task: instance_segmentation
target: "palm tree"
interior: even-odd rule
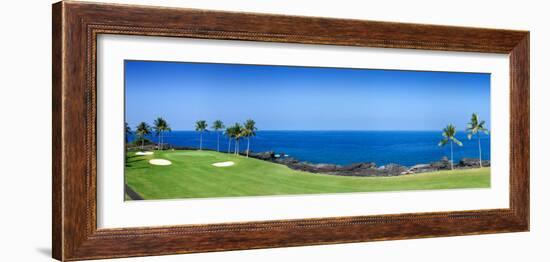
[[[128,143],[128,136],[132,134],[132,131],[130,127],[126,121],[125,123],[125,143]]]
[[[442,137],[443,135],[443,139],[439,142],[439,146],[443,146],[450,142],[451,148],[451,162],[450,160],[451,166],[451,170],[453,170],[453,143],[455,143],[460,146],[462,146],[462,142],[457,139],[456,140],[455,134],[456,136],[456,129],[454,125],[450,124],[448,124],[443,130]]]
[[[480,136],[480,132],[484,132],[485,134],[489,134],[489,130],[483,125],[485,125],[485,121],[480,121],[479,116],[477,113],[473,113],[471,117],[470,123],[468,123],[467,129],[468,133],[468,137],[469,141],[471,139],[473,135],[476,135],[478,139],[479,161],[480,169],[482,166],[482,156],[481,149]]]
[[[205,120],[200,120],[196,122],[195,128],[200,134],[200,145],[199,150],[202,150],[202,140],[203,132],[207,131],[207,124]]]
[[[128,144],[128,136],[132,134],[132,131],[130,127],[126,121],[125,123],[125,144],[124,148],[125,154],[125,163],[126,163],[128,159],[127,150],[127,146],[126,144]]]
[[[256,135],[255,131],[258,129],[255,126],[255,121],[251,119],[250,119],[245,122],[243,132],[243,136],[247,138],[247,147],[246,154],[247,158],[249,156],[250,144],[250,137],[254,136]]]
[[[163,118],[159,117],[154,121],[154,127],[155,131],[159,137],[159,142],[158,146],[159,150],[162,150],[163,140],[163,132],[167,131],[171,131],[171,130],[168,124]]]
[[[233,127],[227,127],[225,131],[224,130],[224,134],[228,137],[228,152],[226,153],[230,153],[231,145],[231,141],[233,137],[234,130]]]
[[[239,141],[243,135],[243,130],[242,126],[238,123],[234,123],[236,124],[232,127],[232,133],[235,140],[235,154],[238,155],[240,151],[239,148]]]
[[[220,143],[219,138],[220,140],[220,134],[219,130],[223,129],[225,127],[222,121],[221,120],[217,120],[215,121],[214,121],[212,126],[214,130],[217,134],[217,150],[219,153],[220,149]]]
[[[150,134],[151,132],[151,128],[147,123],[143,122],[140,122],[136,128],[136,134],[139,139],[140,141],[141,139],[141,150],[143,150],[144,146],[145,136]]]

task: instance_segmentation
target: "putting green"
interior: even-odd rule
[[[446,171],[391,177],[348,177],[310,173],[293,170],[286,166],[256,159],[210,151],[177,151],[155,151],[154,155],[146,156],[139,156],[129,153],[125,171],[125,183],[145,199],[168,199],[247,196],[312,194],[358,192],[446,189],[469,188],[490,188],[490,168]],[[148,161],[155,158],[170,160],[172,164],[168,166],[157,166],[149,164]],[[211,164],[232,161],[234,165],[221,168]]]

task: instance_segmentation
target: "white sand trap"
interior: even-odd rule
[[[213,166],[220,167],[224,167],[233,166],[234,164],[234,162],[232,161],[228,161],[224,162],[220,162],[212,164]]]
[[[153,155],[153,152],[148,152],[150,151],[146,152],[143,152],[139,151],[141,152],[136,152],[135,155]]]
[[[170,165],[172,164],[171,161],[163,159],[151,159],[153,160],[149,160],[149,163],[153,165],[157,165],[164,166]]]

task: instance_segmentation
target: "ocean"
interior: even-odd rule
[[[283,153],[299,160],[314,163],[325,163],[343,165],[364,162],[375,162],[378,166],[394,163],[407,166],[423,163],[428,163],[439,160],[446,155],[450,159],[450,144],[443,147],[438,146],[442,131],[257,131],[256,136],[251,138],[250,145],[250,150],[254,152],[273,151],[277,153]],[[454,143],[454,162],[456,163],[463,158],[479,158],[477,137],[468,141],[466,132],[457,132],[457,137],[463,144],[462,148]],[[173,131],[164,134],[164,142],[176,146],[182,146],[199,147],[199,133],[194,131]],[[216,149],[217,145],[217,134],[212,131],[203,133],[203,148]],[[483,134],[481,138],[482,160],[490,160],[490,136]],[[220,151],[227,152],[228,140],[220,132]],[[246,138],[240,141],[240,149],[243,153],[246,149]],[[150,136],[150,140],[157,141],[157,137]],[[231,141],[232,149],[235,141]]]

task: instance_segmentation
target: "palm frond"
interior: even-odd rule
[[[458,145],[461,146],[463,145],[463,143],[454,137],[449,138]]]
[[[477,113],[473,113],[471,118],[471,122],[467,124],[469,125],[467,127],[468,135],[468,139],[471,139],[471,137],[479,132],[483,132],[487,134],[488,134],[489,130],[485,128],[485,120],[480,121],[479,116]]]
[[[142,122],[136,126],[136,134],[141,137],[147,135],[151,133],[151,128],[147,123],[143,122]]]
[[[255,130],[256,132],[257,128],[255,125],[256,123],[254,120],[250,119],[249,119],[243,124],[243,128],[245,131],[243,136],[246,137],[254,136],[256,135]]]
[[[200,121],[196,121],[195,126],[195,130],[200,132],[204,131],[208,131],[206,130],[208,125],[207,124],[205,120],[198,120]]]
[[[212,125],[212,128],[216,131],[220,130],[224,128],[225,128],[225,127],[222,121],[220,120],[215,120]]]

